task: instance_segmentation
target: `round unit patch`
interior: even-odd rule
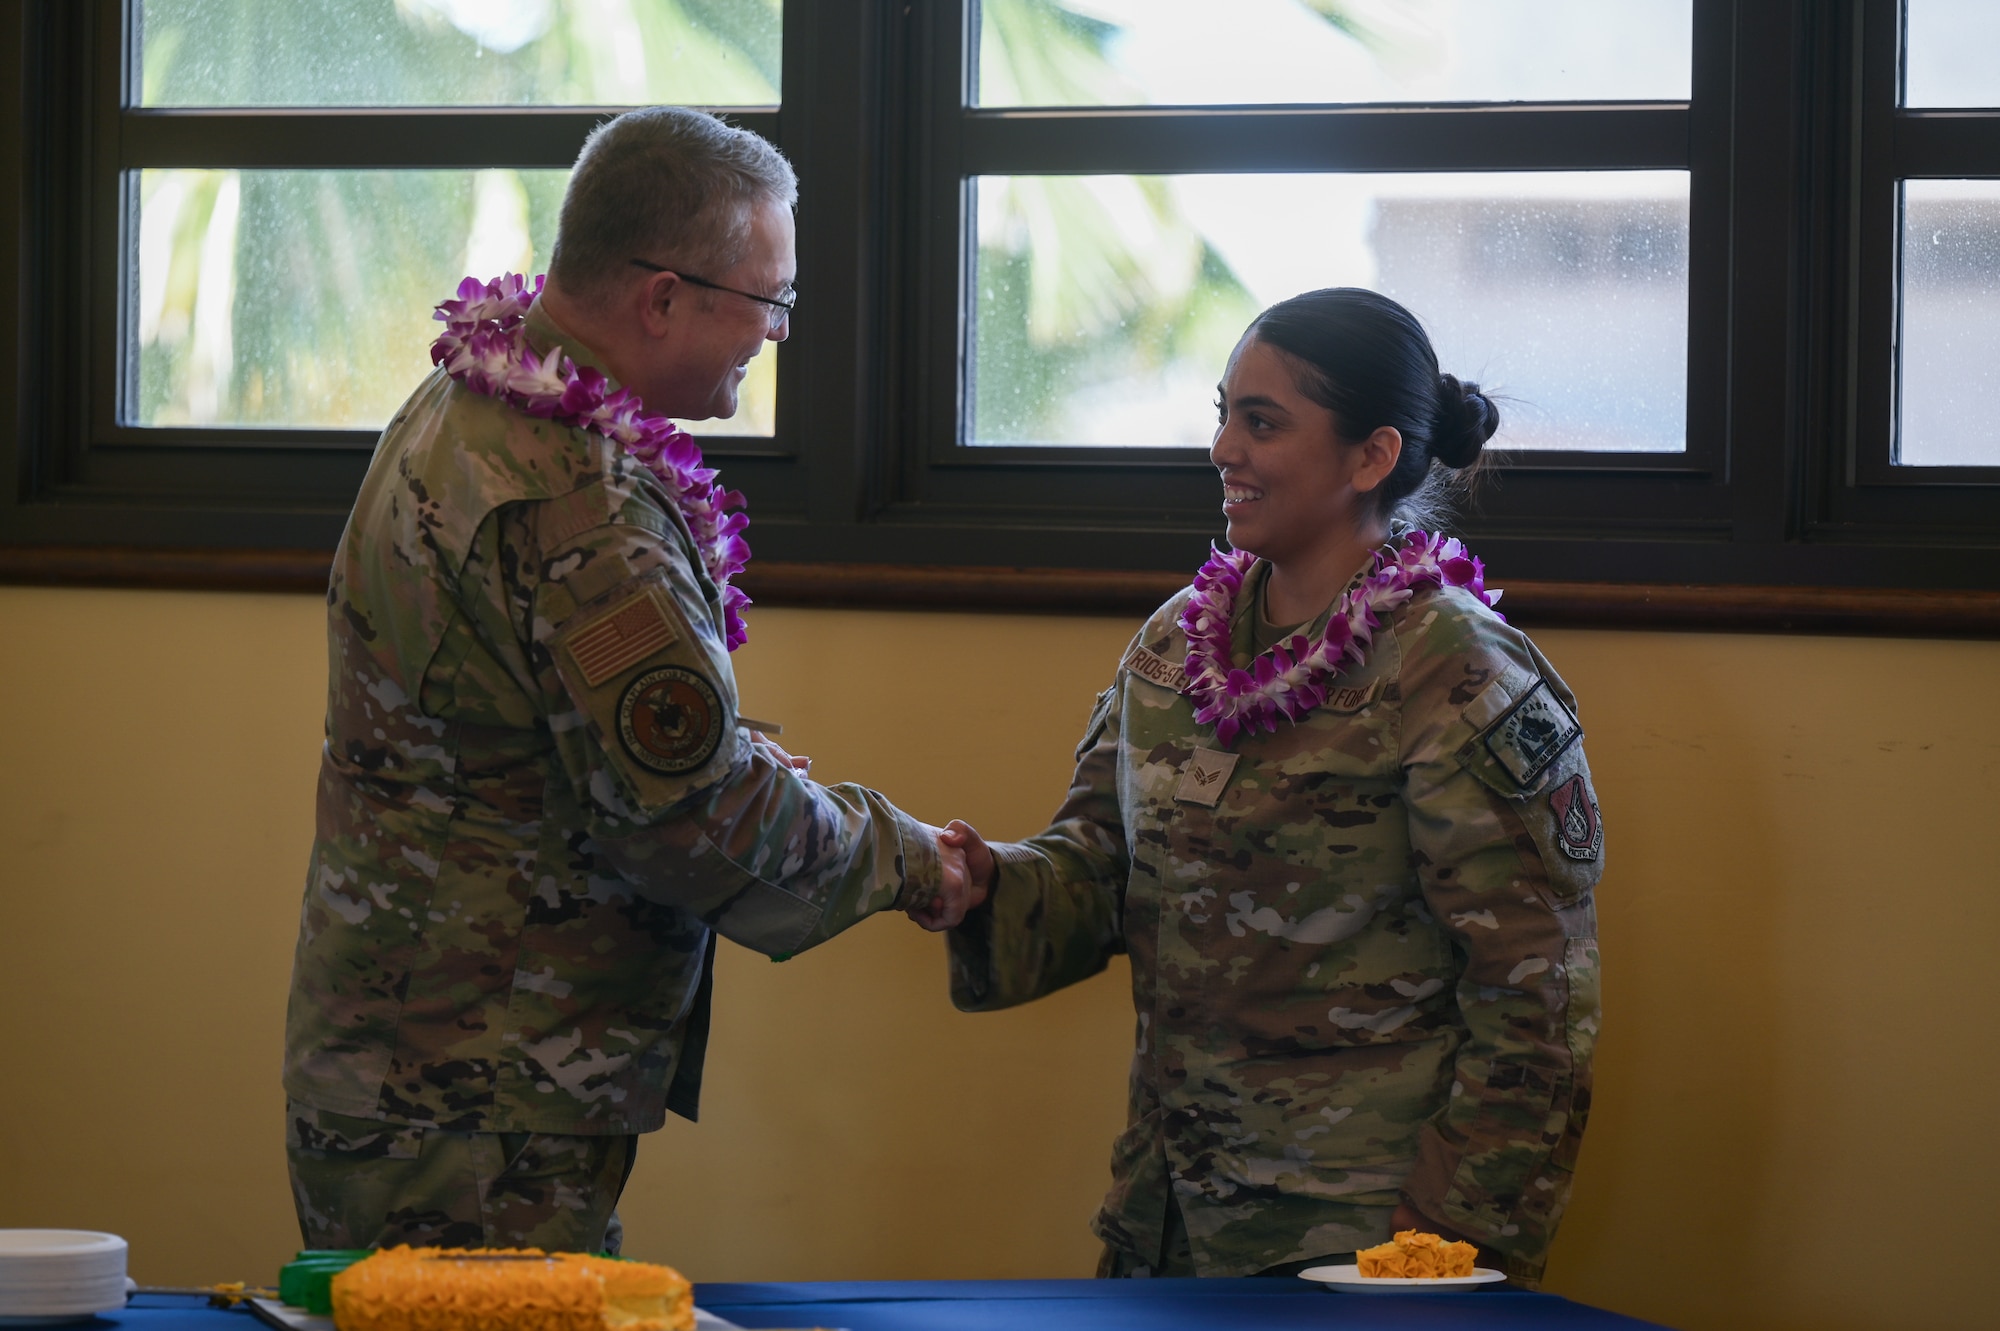
[[[621,742],[634,759],[649,770],[666,775],[682,775],[698,769],[712,757],[720,742],[724,724],[723,708],[714,686],[699,673],[682,667],[667,666],[647,671],[632,681],[622,695],[618,709],[618,729]]]

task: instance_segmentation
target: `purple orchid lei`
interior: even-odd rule
[[[727,650],[732,652],[748,638],[741,610],[751,602],[731,581],[749,562],[750,548],[742,533],[748,524],[740,492],[720,489],[692,438],[661,415],[647,413],[641,398],[626,388],[607,393],[608,378],[593,367],[578,367],[556,346],[539,358],[528,342],[524,318],[546,279],[536,275],[531,286],[521,275],[510,273],[485,284],[469,276],[457,287],[457,299],[439,303],[433,316],[446,327],[431,345],[431,360],[467,389],[502,401],[528,415],[600,434],[628,452],[659,480],[682,512],[708,575],[721,590]]]
[[[1231,623],[1244,578],[1256,558],[1247,552],[1215,550],[1193,579],[1193,593],[1177,621],[1189,643],[1184,666],[1190,681],[1184,692],[1196,702],[1196,723],[1215,725],[1219,743],[1230,746],[1239,733],[1260,727],[1274,733],[1280,715],[1295,722],[1326,701],[1329,681],[1361,665],[1382,619],[1421,590],[1441,586],[1463,587],[1491,607],[1499,602],[1502,591],[1484,588],[1484,565],[1456,539],[1413,530],[1397,542],[1375,551],[1369,570],[1344,594],[1316,643],[1301,634],[1274,645],[1243,670],[1232,665]]]

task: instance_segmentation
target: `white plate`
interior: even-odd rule
[[[42,1229],[0,1229],[0,1325],[25,1325],[78,1319],[123,1306],[130,1286],[125,1274],[127,1244],[121,1237],[94,1231]]]
[[[1360,1275],[1355,1264],[1310,1267],[1298,1273],[1300,1278],[1345,1291],[1375,1293],[1418,1293],[1428,1291],[1453,1290],[1505,1281],[1507,1277],[1503,1271],[1475,1266],[1473,1275],[1466,1277],[1424,1278],[1368,1277]]]

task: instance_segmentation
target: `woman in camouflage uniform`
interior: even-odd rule
[[[1459,544],[1415,530],[1451,473],[1475,465],[1499,415],[1478,387],[1441,374],[1422,326],[1398,304],[1369,291],[1314,291],[1266,310],[1235,349],[1223,381],[1212,458],[1221,475],[1230,545],[1145,623],[1090,717],[1069,795],[1048,830],[1023,842],[986,845],[954,823],[991,895],[950,937],[953,1001],[967,1011],[1026,1002],[1100,971],[1113,953],[1129,953],[1137,1019],[1127,1128],[1113,1146],[1112,1187],[1092,1227],[1105,1242],[1102,1275],[1233,1275],[1293,1271],[1414,1227],[1473,1240],[1520,1279],[1536,1279],[1565,1202],[1588,1107],[1598,988],[1593,896],[1603,839],[1572,695],[1535,646],[1491,609],[1481,566]]]

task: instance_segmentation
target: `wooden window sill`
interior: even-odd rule
[[[2000,591],[1515,581],[1506,583],[1501,610],[1522,627],[1606,628],[2000,638]],[[1142,617],[1186,583],[1187,573],[765,562],[746,569],[740,585],[759,605],[1095,614]],[[0,584],[91,587],[321,593],[326,583],[330,557],[323,551],[142,549],[118,547],[0,546]]]

